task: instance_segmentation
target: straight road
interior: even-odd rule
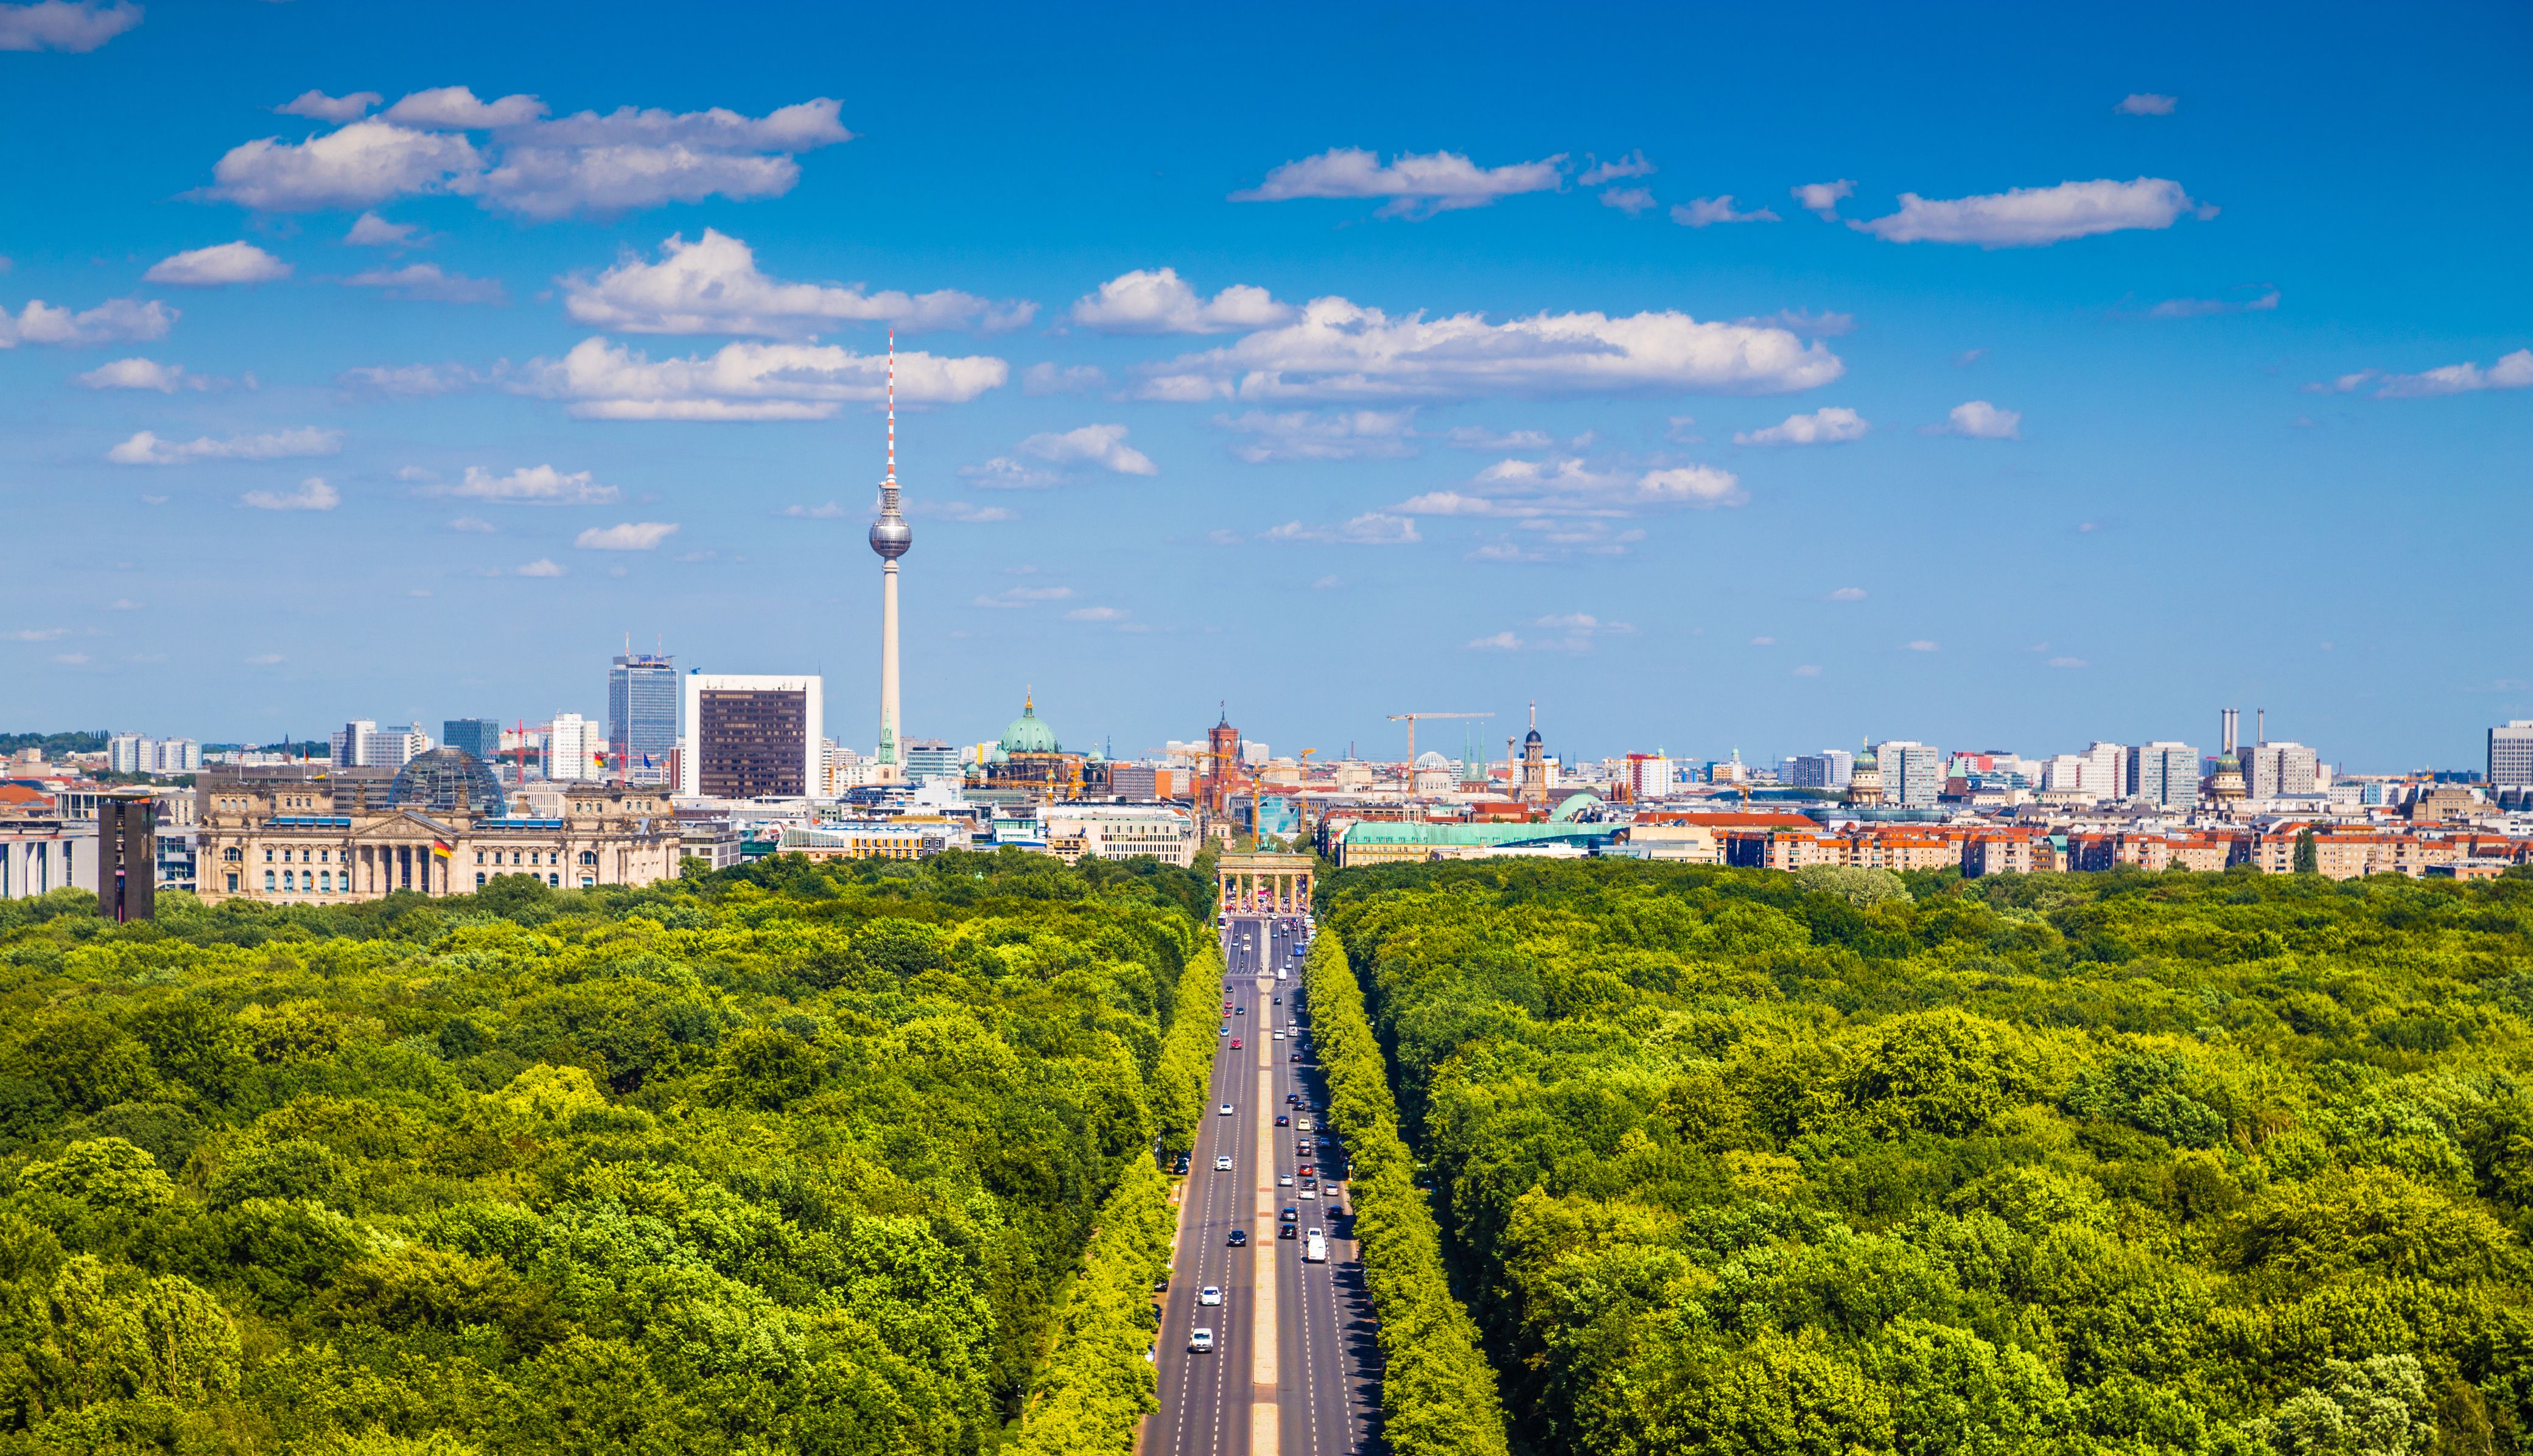
[[[1148,1421],[1142,1450],[1149,1456],[1336,1456],[1378,1452],[1379,1358],[1373,1318],[1341,1188],[1346,1155],[1324,1129],[1325,1090],[1312,1060],[1298,971],[1308,929],[1298,917],[1230,916],[1224,925],[1225,1004],[1209,1093],[1213,1110],[1198,1133],[1157,1347],[1160,1410]],[[1305,1261],[1308,1229],[1321,1229],[1327,1243],[1325,1262]],[[1216,1348],[1208,1354],[1189,1351],[1190,1332],[1200,1326],[1212,1329]],[[1199,1291],[1208,1286],[1221,1290],[1221,1306],[1199,1305]],[[1293,1209],[1294,1239],[1278,1238],[1286,1208]],[[1245,1248],[1230,1244],[1235,1229],[1248,1235]]]

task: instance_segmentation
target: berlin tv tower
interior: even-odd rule
[[[912,546],[912,531],[902,514],[895,466],[894,391],[894,329],[889,330],[887,389],[887,473],[880,487],[880,513],[869,529],[868,540],[872,551],[883,558],[882,647],[880,727],[876,761],[886,769],[901,765],[900,670],[898,606],[899,560]]]

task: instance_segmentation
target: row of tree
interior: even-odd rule
[[[1527,1446],[1545,1452],[2485,1452],[2522,1448],[2533,1418],[2533,885],[2139,873],[1906,881],[1883,872],[1777,873],[1600,861],[1391,867],[1331,877],[1322,918],[1348,946],[1394,1072],[1406,1129],[1437,1180],[1446,1249]]]
[[[463,899],[283,909],[163,896],[157,922],[109,925],[74,895],[0,908],[0,1453],[65,1450],[482,1452],[681,1451],[979,1452],[1004,1445],[1027,1408],[1053,1438],[1128,1427],[1150,1395],[1136,1320],[1167,1235],[1150,1153],[1164,1117],[1187,1118],[1160,1068],[1202,942],[1203,880],[1150,863],[1081,867],[1015,851],[897,864],[810,864],[793,857],[647,889],[557,893],[519,876]]]
[[[1366,1281],[1377,1316],[1384,1367],[1383,1380],[1384,1432],[1389,1448],[1403,1456],[1502,1456],[1507,1449],[1504,1419],[1493,1372],[1479,1349],[1477,1329],[1448,1285],[1437,1223],[1418,1181],[1415,1161],[1400,1136],[1385,1067],[1339,932],[1322,928],[1313,940],[1303,970],[1311,1026],[1328,1088],[1328,1118],[1353,1159],[1349,1188]]]

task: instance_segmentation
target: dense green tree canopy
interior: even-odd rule
[[[520,876],[469,898],[287,910],[162,896],[158,921],[113,927],[68,892],[0,910],[0,1450],[325,1452],[417,1456],[675,1451],[965,1452],[997,1448],[1051,1368],[1067,1422],[1108,1431],[1149,1404],[1149,1375],[1127,1318],[1168,1234],[1149,1154],[1159,1129],[1189,1125],[1201,1090],[1160,1075],[1183,985],[1201,970],[1206,882],[1149,862],[1081,868],[1017,853],[815,866],[793,858],[642,891],[552,892]],[[1076,1287],[1088,1247],[1114,1247]]]
[[[1520,1440],[1545,1453],[2486,1452],[2533,1445],[2533,884],[2133,874],[1995,878],[1753,872],[1613,862],[1477,863],[1355,871],[1329,879],[1322,910],[1348,945],[1393,1071],[1404,1127],[1436,1182],[1451,1262],[1501,1376]]]

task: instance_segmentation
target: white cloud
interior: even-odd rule
[[[1906,650],[1923,653],[1931,653],[1939,650],[1938,642],[1928,639],[1916,639],[1906,644]]]
[[[389,247],[418,246],[421,230],[418,224],[389,222],[371,211],[364,211],[355,221],[343,240],[346,244],[354,246]]]
[[[147,389],[170,394],[180,389],[208,390],[223,387],[228,381],[193,374],[181,365],[165,365],[141,356],[114,361],[75,377],[74,381],[89,389]]]
[[[272,666],[280,664],[286,660],[283,655],[272,653],[267,653],[251,657],[243,661],[249,666]]]
[[[1480,427],[1455,427],[1443,433],[1442,438],[1451,447],[1491,450],[1538,450],[1552,448],[1556,442],[1546,432],[1535,430],[1497,432]]]
[[[953,500],[940,503],[932,512],[958,523],[997,523],[1010,521],[1018,518],[1014,511],[1000,506],[977,507],[964,501]]]
[[[1111,622],[1122,621],[1132,614],[1128,611],[1111,607],[1099,606],[1073,610],[1064,613],[1067,620],[1090,622]]]
[[[1257,188],[1229,195],[1232,202],[1272,202],[1306,198],[1358,199],[1390,198],[1379,215],[1414,217],[1446,210],[1487,205],[1500,197],[1558,189],[1562,183],[1563,152],[1533,162],[1480,169],[1464,155],[1442,150],[1431,154],[1400,154],[1384,166],[1375,152],[1359,148],[1332,148],[1326,153],[1279,165]]]
[[[653,551],[680,529],[677,524],[654,522],[625,522],[611,527],[585,529],[575,538],[574,547],[585,550],[612,551]]]
[[[1305,542],[1370,546],[1417,544],[1422,539],[1412,518],[1388,512],[1375,511],[1358,515],[1340,525],[1330,526],[1309,525],[1296,520],[1264,532],[1261,539],[1272,542]]]
[[[885,355],[863,355],[836,345],[731,343],[709,356],[676,357],[658,360],[595,336],[582,342],[560,360],[534,359],[526,368],[519,391],[567,401],[570,415],[584,419],[728,421],[823,419],[834,415],[843,402],[874,402],[885,394],[888,365]],[[1010,369],[1003,359],[981,356],[953,358],[913,351],[897,355],[897,388],[901,403],[964,403],[1007,381]]]
[[[1469,650],[1496,651],[1518,651],[1526,644],[1513,631],[1505,630],[1470,641],[1466,646]]]
[[[1659,169],[1647,160],[1640,149],[1633,150],[1626,156],[1611,162],[1601,162],[1595,157],[1594,164],[1577,179],[1578,185],[1586,188],[1598,186],[1606,182],[1654,174]]]
[[[1801,677],[1816,677],[1820,675],[1821,670],[1818,665],[1803,665],[1793,669],[1791,675]]]
[[[1333,574],[1327,574],[1315,579],[1311,585],[1313,590],[1332,590],[1342,585],[1341,579]]]
[[[1420,314],[1397,318],[1333,296],[1312,301],[1293,323],[1249,334],[1230,345],[1150,366],[1141,393],[1144,398],[1186,401],[1233,397],[1252,400],[1449,398],[1491,394],[1551,395],[1643,390],[1770,393],[1808,388],[1838,379],[1845,366],[1830,349],[1782,329],[1695,320],[1677,311],[1613,318],[1597,313],[1532,315],[1496,325],[1477,313],[1429,320]]]
[[[2460,363],[2417,374],[2382,374],[2371,371],[2343,377],[2331,386],[2332,392],[2341,392],[2380,380],[2374,394],[2380,398],[2418,398],[2496,389],[2513,389],[2533,385],[2533,350],[2521,349],[2501,357],[2485,370],[2475,363]]]
[[[1747,317],[1736,321],[1746,325],[1782,327],[1801,335],[1818,338],[1842,336],[1854,330],[1856,321],[1853,314],[1826,311],[1816,314],[1797,309],[1782,309],[1770,315]]]
[[[1830,592],[1827,600],[1839,603],[1849,603],[1866,600],[1867,594],[1863,589],[1855,587],[1844,587]]]
[[[1838,203],[1853,195],[1855,185],[1852,180],[1842,179],[1831,182],[1797,185],[1789,191],[1800,205],[1825,220],[1838,220]]]
[[[1657,205],[1656,200],[1650,189],[1641,187],[1605,189],[1600,195],[1601,204],[1624,210],[1629,216],[1637,216]]]
[[[1236,417],[1216,415],[1211,423],[1244,437],[1231,447],[1237,457],[1250,463],[1302,459],[1398,458],[1414,454],[1410,411],[1269,412],[1253,410]]]
[[[268,210],[367,207],[400,196],[450,193],[473,197],[483,206],[542,220],[577,213],[607,215],[674,201],[696,202],[715,195],[740,200],[783,195],[797,182],[796,152],[849,141],[835,100],[821,97],[751,119],[721,108],[685,113],[630,108],[546,120],[544,103],[522,94],[483,102],[464,87],[443,87],[409,94],[381,116],[364,118],[300,143],[271,137],[234,147],[220,159],[206,195]],[[480,148],[465,133],[488,132],[488,148]]]
[[[1062,433],[1044,433],[1028,437],[1016,448],[1018,452],[1058,467],[1077,464],[1091,464],[1114,473],[1147,476],[1157,475],[1157,468],[1148,456],[1124,442],[1129,428],[1121,425],[1092,425]],[[1040,470],[1007,457],[997,457],[979,466],[965,468],[962,473],[977,479],[979,486],[1024,489],[1050,486],[1067,478],[1059,471]]]
[[[146,604],[129,598],[119,598],[108,604],[107,610],[122,612],[140,611],[145,609]]]
[[[481,101],[466,87],[445,87],[414,92],[403,97],[383,114],[385,120],[419,127],[448,130],[483,130],[520,126],[543,118],[549,109],[533,95],[515,94],[490,102]]]
[[[1023,609],[1036,604],[1069,600],[1075,595],[1073,588],[1061,586],[1014,586],[994,595],[980,595],[972,599],[972,606],[995,609]]]
[[[1795,414],[1777,426],[1754,431],[1737,433],[1733,437],[1735,444],[1800,445],[1846,442],[1864,437],[1870,425],[1854,410],[1846,407],[1824,407],[1810,414]]]
[[[449,521],[449,529],[462,533],[477,534],[494,534],[496,530],[492,523],[480,518],[462,516]]]
[[[119,1],[107,6],[62,0],[41,0],[33,4],[0,5],[0,51],[34,51],[90,52],[143,23],[144,7]]]
[[[1027,394],[1041,395],[1091,391],[1104,387],[1108,382],[1106,374],[1096,366],[1079,366],[1061,367],[1045,361],[1031,366],[1024,374],[1024,389]]]
[[[300,510],[324,511],[335,508],[341,502],[339,493],[321,478],[312,477],[305,480],[298,491],[286,494],[261,490],[248,492],[240,497],[243,505],[251,508],[279,511]]]
[[[1956,406],[1949,412],[1946,425],[1924,427],[1925,433],[1987,439],[2019,439],[2020,412],[1999,408],[1984,400],[1973,400]]]
[[[579,322],[638,333],[709,333],[809,338],[839,322],[884,321],[908,328],[997,328],[1024,325],[1034,316],[1035,304],[993,301],[951,289],[913,296],[898,290],[869,294],[864,286],[781,282],[759,271],[747,243],[708,227],[693,244],[675,234],[662,243],[662,256],[656,263],[629,254],[594,279],[578,272],[563,278],[566,314]]]
[[[379,92],[359,91],[336,97],[313,88],[272,109],[278,114],[299,116],[339,124],[360,118],[383,99]]]
[[[487,376],[457,364],[434,365],[419,364],[397,367],[355,367],[337,376],[337,382],[348,388],[371,391],[392,397],[410,398],[427,397],[452,392],[492,380],[505,371],[499,368]]]
[[[298,144],[271,137],[243,144],[224,154],[214,166],[214,182],[206,195],[263,210],[290,211],[370,206],[397,197],[448,192],[470,185],[482,168],[483,158],[465,137],[415,130],[376,118],[357,121]]]
[[[500,477],[480,467],[468,466],[459,485],[431,490],[429,494],[508,503],[584,505],[616,502],[619,495],[616,487],[595,482],[591,471],[563,473],[547,464],[534,467],[519,467]]]
[[[2046,666],[2055,669],[2083,669],[2090,666],[2088,660],[2076,657],[2062,656],[2049,659]]]
[[[566,569],[548,558],[541,558],[516,568],[516,574],[526,577],[547,578],[560,577],[566,574]]]
[[[1777,640],[1774,636],[1762,635],[1751,638],[1749,645],[1756,647],[1776,645]]]
[[[57,640],[69,634],[67,628],[29,628],[26,629],[16,629],[0,635],[11,641],[30,643]]]
[[[340,447],[343,433],[337,430],[304,427],[281,432],[217,439],[204,437],[187,443],[162,439],[150,432],[140,432],[110,449],[106,457],[110,462],[129,465],[180,465],[207,459],[268,459],[334,454]]]
[[[154,264],[145,275],[145,281],[186,286],[212,286],[261,283],[289,276],[292,267],[259,247],[240,241],[176,254]]]
[[[832,500],[820,505],[812,507],[795,504],[785,507],[779,514],[789,517],[827,519],[843,518],[849,513]]]
[[[1668,506],[1710,508],[1741,505],[1747,498],[1736,475],[1712,466],[1695,465],[1640,471],[1595,471],[1579,458],[1545,461],[1503,459],[1480,472],[1467,489],[1426,492],[1399,504],[1400,511],[1424,515],[1489,516],[1539,522],[1539,529],[1554,529],[1553,518],[1627,516]]]
[[[397,269],[370,269],[344,278],[345,286],[382,289],[389,298],[458,304],[500,304],[507,302],[503,286],[498,279],[476,278],[443,271],[437,263],[414,263]]]
[[[1095,293],[1077,300],[1068,314],[1073,322],[1110,333],[1214,333],[1266,327],[1288,321],[1296,311],[1272,298],[1266,289],[1250,285],[1228,285],[1208,300],[1203,299],[1170,266],[1152,270],[1133,270],[1101,284]]]
[[[2115,113],[2136,116],[2165,116],[2173,114],[2177,107],[2177,96],[2158,93],[2130,93],[2114,106]]]
[[[1734,196],[1729,194],[1713,198],[1699,198],[1672,208],[1671,217],[1676,223],[1692,228],[1700,228],[1719,223],[1772,222],[1781,220],[1773,210],[1763,206],[1747,211],[1737,211],[1734,206]]]
[[[1929,200],[1913,193],[1900,194],[1901,210],[1879,219],[1851,221],[1850,227],[1898,243],[1925,241],[1977,245],[1986,248],[2038,246],[2122,230],[2169,228],[2186,210],[2204,219],[2214,216],[2216,208],[2192,202],[2176,181],[2141,177],[2127,183],[2105,179],[1949,200]]]
[[[2158,319],[2184,319],[2276,310],[2280,301],[2280,293],[2276,288],[2264,285],[2244,285],[2237,293],[2252,291],[2255,296],[2210,299],[2191,298],[2167,299],[2156,304],[2149,312],[2149,317]]]

